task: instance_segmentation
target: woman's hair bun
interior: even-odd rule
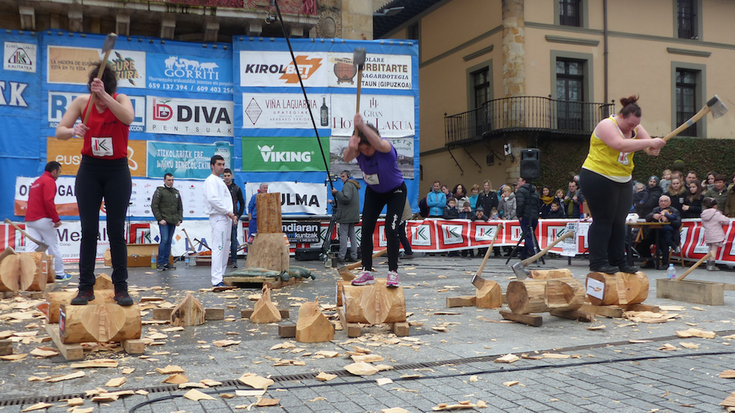
[[[623,107],[627,106],[629,104],[636,103],[639,98],[638,96],[634,96],[632,95],[626,98],[624,97],[620,99],[620,101]]]

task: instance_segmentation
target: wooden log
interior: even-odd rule
[[[281,321],[281,317],[280,313],[275,305],[271,300],[270,293],[270,288],[266,285],[264,285],[262,294],[260,299],[255,303],[252,315],[250,317],[251,322],[256,323],[271,323]]]
[[[21,280],[30,280],[30,283],[24,291],[45,291],[48,279],[48,264],[46,260],[46,254],[44,253],[32,252],[34,253],[20,253],[21,261]],[[23,274],[25,270],[26,274]]]
[[[225,309],[223,308],[206,308],[205,311],[205,320],[224,320],[225,316]]]
[[[47,322],[45,326],[46,331],[49,335],[63,357],[68,361],[80,360],[84,359],[84,348],[79,344],[64,344],[60,335],[60,328],[59,324],[52,324]]]
[[[334,339],[334,327],[324,314],[320,311],[318,300],[314,300],[316,301],[303,303],[299,308],[298,319],[296,326],[296,341],[312,343],[321,342],[327,342]]]
[[[563,311],[561,310],[551,310],[550,313],[553,316],[584,322],[590,322],[594,321],[594,316],[593,314],[578,310]]]
[[[37,275],[34,275],[34,279],[36,276],[40,277],[42,276],[46,278],[46,282],[42,284],[45,288],[46,283],[55,283],[55,275],[53,263],[54,255],[48,255],[44,252],[24,252],[18,254],[23,255],[27,255],[32,257],[36,266]],[[34,285],[28,289],[30,291],[43,291],[43,289],[39,289],[35,285],[39,283],[34,280]]]
[[[346,333],[349,338],[352,338],[361,336],[361,327],[359,323],[348,322],[346,318],[345,312],[343,307],[338,307],[338,313],[343,329]]]
[[[542,326],[543,322],[542,317],[537,315],[523,314],[516,314],[511,312],[505,311],[499,311],[499,313],[504,319],[519,323],[526,324],[530,326],[538,327]]]
[[[476,305],[476,296],[459,296],[455,297],[446,297],[446,308],[465,307],[471,307]]]
[[[292,338],[296,337],[296,324],[280,324],[278,330],[279,337],[286,338]]]
[[[258,233],[271,234],[282,233],[281,194],[279,193],[259,193],[256,198],[257,222]]]
[[[360,286],[345,285],[343,288],[343,306],[347,322],[356,323],[367,323],[371,324],[392,323],[406,321],[406,311],[404,291],[402,287],[394,288],[389,288],[377,283],[372,285]]]
[[[624,305],[642,303],[647,298],[649,289],[649,281],[647,277],[644,273],[640,271],[634,274],[622,273],[608,274],[597,272],[589,273],[585,282],[587,295],[590,303],[594,305],[616,305],[620,304]]]
[[[502,288],[497,282],[486,279],[481,288],[476,289],[476,306],[479,308],[497,308],[501,307],[503,303],[502,292]]]
[[[565,268],[563,269],[537,270],[530,270],[529,278],[540,280],[543,279],[555,279],[574,278],[571,270]]]
[[[336,283],[336,291],[335,300],[338,307],[343,306],[343,287],[346,285],[351,286],[351,280],[338,280]],[[386,286],[387,279],[377,278],[379,279],[375,279],[375,285]]]
[[[20,282],[21,274],[19,254],[13,254],[5,257],[0,263],[0,291],[5,292],[18,292],[20,289]]]
[[[76,291],[67,292],[63,291],[59,292],[47,292],[45,295],[45,299],[49,304],[49,314],[48,321],[51,323],[59,323],[59,307],[64,304],[69,305],[72,299],[78,295]],[[94,292],[95,296],[95,300],[89,302],[89,304],[94,304],[115,303],[114,298],[114,291],[110,290],[100,290]]]
[[[102,273],[96,277],[94,288],[95,291],[100,290],[114,290],[114,285],[112,282],[111,278],[108,274]]]
[[[724,292],[723,283],[703,281],[685,280],[672,280],[660,278],[656,280],[656,290],[658,298],[666,298],[684,302],[711,305],[724,305]]]
[[[289,271],[289,243],[287,237],[282,233],[261,233],[259,226],[259,231],[254,237],[253,244],[249,246],[246,263],[246,268],[256,267],[279,272]]]
[[[529,279],[521,281],[510,281],[506,293],[509,308],[516,314],[524,314],[546,312],[552,310],[569,311],[579,309],[584,302],[584,289],[581,281],[569,277],[569,279],[559,279],[537,280]]]
[[[201,303],[188,292],[184,299],[172,310],[170,318],[170,324],[173,326],[178,326],[183,327],[199,325],[203,324],[205,320],[205,311]]]
[[[0,356],[11,355],[13,354],[13,345],[12,341],[6,339],[4,340],[0,340]]]
[[[71,343],[120,341],[140,338],[142,329],[140,310],[137,304],[124,307],[116,304],[107,303],[103,304],[89,304],[85,306],[62,305],[60,309],[59,329],[62,342],[66,344]]]

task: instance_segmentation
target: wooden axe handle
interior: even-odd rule
[[[189,250],[193,251],[196,255],[196,251],[194,249],[192,240],[189,238],[188,234],[185,229],[186,228],[182,228],[182,233],[183,231],[189,244]]]
[[[663,140],[667,141],[680,133],[698,121],[705,116],[711,111],[709,106],[706,106],[684,123],[664,137]]]
[[[555,240],[542,250],[538,253],[520,262],[524,267],[534,262],[540,258],[548,252],[552,248],[561,241],[574,235],[576,233],[573,231],[569,231],[560,237]]]
[[[360,111],[360,107],[361,87],[361,82],[363,74],[363,69],[361,64],[358,68],[357,79],[356,103],[356,114],[361,112]],[[353,135],[357,135],[358,134],[357,127],[355,126]]]
[[[711,252],[709,252],[699,260],[688,269],[680,276],[674,279],[676,281],[680,281],[687,277],[692,271],[700,265],[706,260],[712,256]]]
[[[340,269],[345,270],[350,270],[350,271],[361,266],[362,264],[362,260],[353,263],[340,268]],[[372,256],[373,259],[377,258],[383,255],[387,252],[387,248],[374,253]]]
[[[96,95],[95,93],[91,93],[89,101],[87,108],[87,112],[86,112],[82,123],[86,126],[91,111],[94,107],[93,105]],[[98,71],[97,78],[101,78],[102,75],[106,66],[107,61],[112,50],[112,49],[106,51],[105,55],[101,62],[100,67]]]
[[[490,255],[493,249],[494,244],[499,234],[499,232],[503,229],[503,225],[501,222],[497,227],[496,231],[490,245],[489,246],[482,262],[476,274],[479,277],[482,273]]]
[[[25,231],[19,227],[14,223],[7,218],[6,218],[4,222],[11,225],[22,234],[27,238],[32,241],[40,247],[45,245],[47,249],[49,247],[46,243],[39,241],[32,237]]]

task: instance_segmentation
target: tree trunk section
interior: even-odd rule
[[[498,283],[494,281],[486,280],[480,289],[476,289],[476,296],[475,305],[479,308],[496,308],[501,307],[503,303],[502,294],[502,289]]]
[[[94,287],[93,287],[95,291],[102,290],[114,290],[114,284],[113,284],[110,276],[104,273],[97,275],[95,282]]]
[[[571,270],[567,269],[554,269],[550,270],[530,270],[530,274],[529,278],[537,280],[548,279],[559,279],[574,278]]]
[[[256,323],[271,323],[281,321],[282,318],[280,312],[271,300],[270,293],[270,288],[264,284],[261,298],[255,303],[253,313],[250,317],[251,322]]]
[[[318,299],[313,302],[307,302],[301,305],[299,311],[295,337],[298,342],[306,342],[310,343],[317,342],[327,342],[333,340],[334,336],[334,328],[332,324],[321,311],[318,304]]]
[[[189,293],[187,293],[186,297],[172,310],[170,318],[170,325],[175,326],[185,327],[199,325],[205,323],[205,311],[201,303]]]
[[[106,303],[104,304],[90,304],[83,306],[61,305],[60,310],[60,319],[59,324],[61,340],[66,344],[74,343],[120,341],[141,338],[141,317],[138,305],[123,307],[116,304]]]
[[[589,273],[586,280],[586,292],[591,304],[600,306],[607,305],[625,305],[636,304],[644,302],[648,295],[649,289],[649,281],[647,277],[644,273],[639,271],[634,274],[622,273],[608,274],[596,272]]]
[[[406,309],[404,291],[402,287],[394,288],[389,288],[384,285],[385,281],[381,283],[376,279],[376,284],[364,286],[357,286],[347,285],[343,286],[343,305],[347,323],[363,323],[376,324],[402,322],[406,320]]]
[[[26,272],[33,272],[25,277],[31,277],[31,283],[26,290],[31,291],[45,291],[48,280],[48,276],[49,268],[47,258],[48,257],[45,253],[35,252],[30,253],[21,253],[21,274],[24,270],[23,261],[26,261],[25,268]]]
[[[20,284],[21,272],[19,254],[13,254],[5,257],[0,263],[0,291],[7,292],[17,292],[20,288]]]
[[[76,291],[67,292],[64,291],[60,292],[46,292],[45,297],[46,301],[49,302],[49,308],[48,323],[59,323],[59,310],[61,305],[70,305],[72,299],[77,295]],[[115,303],[114,298],[114,291],[110,290],[94,290],[95,300],[89,302],[89,304],[98,304]]]
[[[547,312],[553,309],[563,311],[576,310],[582,306],[584,299],[584,289],[580,280],[569,279],[536,280],[510,281],[506,293],[507,304],[514,314],[525,314]]]
[[[282,233],[281,194],[279,193],[266,193],[262,194],[258,194],[256,198],[257,220],[257,227],[258,233],[271,234]]]
[[[289,244],[286,236],[282,233],[261,233],[259,226],[258,233],[254,235],[253,244],[249,246],[246,263],[246,268],[256,267],[279,272],[289,271]],[[260,209],[257,213],[260,214]]]

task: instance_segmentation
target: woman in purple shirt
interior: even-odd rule
[[[403,177],[397,165],[397,152],[389,141],[380,137],[379,133],[373,125],[365,123],[361,115],[356,113],[354,120],[357,133],[350,138],[348,146],[343,155],[344,162],[349,162],[356,158],[363,173],[364,180],[367,185],[364,201],[361,244],[363,271],[360,277],[352,281],[352,285],[363,285],[374,284],[375,280],[370,271],[372,269],[373,235],[381,211],[387,205],[385,221],[385,230],[389,268],[386,286],[391,287],[399,287],[397,271],[398,267],[399,241],[398,230],[406,198],[407,190]]]

